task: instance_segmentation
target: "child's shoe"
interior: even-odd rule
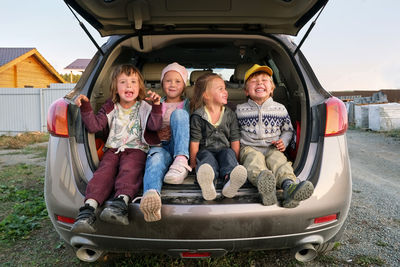
[[[184,160],[174,160],[173,164],[170,167],[164,178],[164,182],[170,184],[182,184],[184,180],[187,176],[188,172],[192,170],[191,167],[187,164],[187,160],[186,159]]]
[[[214,200],[216,197],[216,192],[215,188],[214,183],[213,184],[215,174],[213,168],[207,163],[200,166],[197,172],[197,180],[199,184],[202,191],[202,195],[205,200]]]
[[[236,195],[239,188],[246,182],[247,176],[247,171],[245,167],[241,165],[238,165],[233,169],[229,175],[229,180],[224,186],[222,190],[222,194],[226,197],[228,198],[232,198]]]
[[[96,228],[94,227],[94,223],[96,219],[95,213],[95,209],[88,204],[86,204],[80,208],[79,211],[78,215],[75,222],[72,227],[71,231],[75,233],[92,233],[96,232]]]
[[[284,200],[283,201],[283,207],[288,208],[294,208],[298,206],[300,201],[306,200],[307,199],[313,194],[314,188],[313,184],[309,181],[303,181],[298,184],[293,183],[288,186],[284,189],[283,196]]]
[[[263,205],[268,206],[273,205],[277,203],[276,188],[276,183],[274,174],[271,171],[267,170],[262,170],[258,176],[257,181],[257,187],[259,192],[261,196]]]
[[[109,207],[104,208],[100,215],[100,219],[103,221],[114,224],[124,225],[128,225],[129,224],[128,215],[128,207],[123,198],[124,197],[119,197],[113,199]]]
[[[144,215],[144,220],[147,222],[152,222],[161,220],[161,205],[162,207],[161,199],[157,191],[153,189],[151,189],[146,192],[142,198],[140,204],[140,209]]]

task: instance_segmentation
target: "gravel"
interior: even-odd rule
[[[346,223],[346,228],[339,249],[326,254],[344,263],[368,266],[400,266],[400,139],[386,137],[381,133],[356,130],[348,130],[347,137],[352,172],[353,186],[353,192],[352,203]]]

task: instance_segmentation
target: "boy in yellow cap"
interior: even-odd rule
[[[291,164],[283,153],[291,140],[293,133],[293,127],[288,113],[284,105],[273,101],[272,97],[275,86],[272,78],[273,74],[272,69],[267,66],[261,66],[255,63],[245,74],[245,92],[249,99],[246,103],[241,104],[237,106],[236,110],[241,132],[241,138],[240,161],[248,172],[248,179],[253,185],[257,187],[262,199],[263,205],[274,205],[277,201],[276,192],[276,188],[282,188],[284,193],[283,206],[287,208],[293,208],[298,206],[300,201],[307,199],[313,194],[314,188],[312,183],[308,181],[303,181],[296,184],[296,178]]]

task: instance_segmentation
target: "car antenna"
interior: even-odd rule
[[[320,11],[315,19],[311,24],[307,31],[301,40],[299,44],[295,50],[293,54],[294,55],[296,55],[300,48],[303,44],[306,39],[311,31],[315,25],[317,20],[322,12],[326,5],[327,4],[323,5]]]
[[[78,21],[81,27],[85,32],[92,42],[96,47],[101,54],[103,57],[104,55],[104,53],[100,46],[97,43],[86,27],[79,19],[68,3],[65,2],[67,6]]]

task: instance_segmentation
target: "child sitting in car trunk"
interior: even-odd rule
[[[246,169],[238,163],[240,143],[239,144],[240,134],[237,118],[235,114],[227,105],[228,93],[225,87],[224,81],[219,75],[212,73],[208,73],[199,77],[195,83],[194,93],[191,102],[191,110],[193,111],[190,122],[190,164],[192,168],[196,168],[196,177],[199,185],[202,191],[202,195],[205,200],[214,200],[217,196],[215,185],[218,178],[222,178],[224,183],[222,191],[223,196],[229,198],[233,198],[237,193],[240,187],[246,182],[247,176]]]
[[[151,147],[148,153],[143,181],[143,197],[140,203],[140,209],[143,213],[145,222],[152,222],[161,220],[161,209],[162,205],[161,196],[162,183],[173,184],[182,184],[191,169],[188,164],[189,152],[189,101],[185,96],[186,83],[188,75],[186,68],[175,62],[166,66],[162,71],[160,80],[162,85],[162,89],[166,96],[161,99],[162,120],[157,134],[158,138],[157,145]]]
[[[287,208],[293,208],[298,206],[299,202],[307,199],[313,194],[314,188],[312,183],[308,181],[303,181],[297,184],[295,175],[292,166],[283,153],[291,140],[293,133],[293,129],[290,118],[286,109],[283,105],[273,101],[272,97],[275,86],[272,79],[273,71],[267,66],[261,66],[255,63],[245,74],[245,92],[248,97],[248,102],[237,106],[236,112],[241,130],[241,138],[240,161],[247,169],[249,181],[257,187],[262,199],[263,205],[272,205],[277,202],[276,191],[276,187],[283,189],[284,197],[283,202],[283,206]]]
[[[96,219],[95,210],[108,199],[114,188],[115,194],[110,206],[103,209],[100,215],[100,219],[107,222],[124,225],[129,224],[128,215],[128,201],[132,199],[142,185],[146,156],[149,146],[145,140],[145,125],[150,131],[156,131],[161,119],[160,96],[154,92],[148,91],[149,97],[145,100],[153,101],[153,106],[144,101],[145,97],[145,88],[142,76],[138,70],[132,65],[119,65],[112,74],[111,93],[112,98],[107,100],[96,115],[93,112],[88,98],[84,95],[79,95],[74,101],[81,111],[81,116],[87,130],[91,133],[109,129],[108,139],[105,145],[106,149],[98,168],[94,173],[86,188],[84,207],[79,208],[79,213],[72,227],[72,232],[85,233],[94,233],[96,229],[94,223]],[[146,139],[152,140],[150,134]]]

